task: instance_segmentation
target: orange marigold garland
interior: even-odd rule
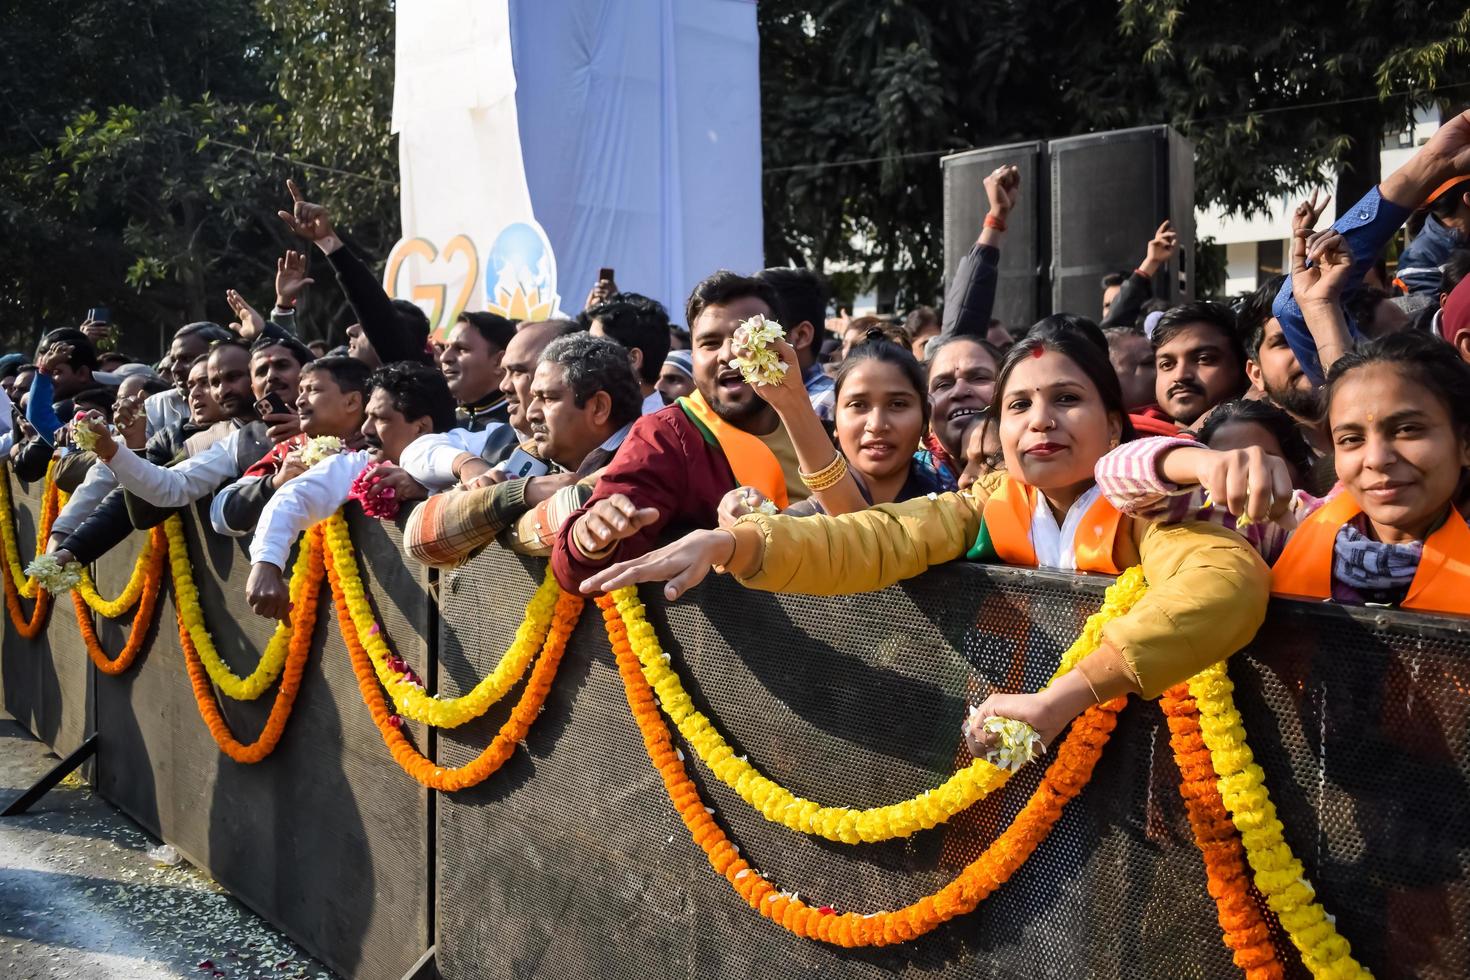
[[[5,472],[0,479],[0,518],[5,523],[0,533],[4,540],[4,554],[0,559],[7,612],[18,634],[26,640],[35,639],[45,628],[53,599],[45,590],[37,589],[33,579],[20,580],[22,573],[15,539],[14,510],[9,487],[9,468],[5,466]],[[42,506],[36,540],[38,555],[42,553],[59,509],[58,492],[53,478],[55,463],[54,459],[49,465],[43,491]],[[24,614],[21,602],[22,595],[34,597],[35,603],[29,617]]]
[[[1243,846],[1220,793],[1210,754],[1200,733],[1199,712],[1186,684],[1179,684],[1165,692],[1159,700],[1171,733],[1171,744],[1181,776],[1180,788],[1195,841],[1205,862],[1209,894],[1214,898],[1225,943],[1232,950],[1234,963],[1243,970],[1248,980],[1281,980],[1284,971],[1260,908],[1249,893],[1250,878]]]
[[[264,728],[256,740],[247,744],[236,739],[222,715],[208,674],[183,619],[179,617],[179,634],[187,668],[200,713],[219,748],[234,761],[244,764],[258,763],[272,753],[279,742],[292,710],[309,657],[316,620],[323,569],[323,545],[321,524],[308,530],[303,546],[311,549],[308,577],[299,601],[293,603],[291,614],[291,638],[277,693]]]
[[[340,627],[364,701],[394,761],[418,783],[437,791],[455,791],[475,786],[493,775],[512,755],[539,714],[552,685],[569,638],[579,618],[584,601],[579,595],[563,592],[559,595],[546,639],[521,696],[495,737],[477,757],[459,768],[438,767],[415,748],[401,730],[402,719],[388,709],[371,660],[357,630],[335,564],[335,553],[327,552],[327,569]]]
[[[1087,710],[1073,723],[1040,784],[1008,828],[949,884],[903,909],[868,914],[836,912],[829,907],[815,908],[770,883],[744,860],[716,822],[686,771],[611,596],[598,597],[629,704],[651,760],[659,771],[667,792],[696,843],[704,850],[714,870],[727,878],[740,896],[759,913],[797,935],[847,947],[887,945],[912,940],[957,916],[966,914],[1013,875],[1047,835],[1067,804],[1086,785],[1116,723],[1116,715],[1126,702],[1122,697]]]
[[[72,595],[77,622],[90,658],[96,667],[104,673],[115,676],[125,672],[132,664],[142,649],[148,634],[162,586],[164,564],[167,556],[167,540],[163,527],[159,526],[151,531],[150,549],[142,590],[133,619],[129,636],[122,651],[114,658],[110,658],[102,647],[91,620],[89,607],[80,589],[73,591]]]

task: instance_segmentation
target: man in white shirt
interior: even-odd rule
[[[250,347],[249,362],[250,390],[260,405],[272,411],[238,430],[200,454],[168,467],[152,464],[124,446],[117,445],[101,424],[91,424],[98,437],[96,455],[111,469],[120,486],[156,508],[179,509],[214,492],[218,487],[241,476],[244,470],[262,458],[275,444],[296,434],[301,426],[295,413],[281,408],[295,404],[301,368],[312,359],[309,351],[298,341],[263,337]],[[226,417],[240,417],[244,412],[239,395],[228,384],[221,371],[226,364],[220,355],[224,348],[241,345],[222,343],[215,346],[209,360],[210,384]]]
[[[426,498],[429,492],[447,489],[448,483],[421,484],[397,465],[408,446],[423,435],[448,430],[455,421],[455,402],[441,373],[434,366],[398,361],[381,368],[373,374],[363,431],[369,449],[335,454],[283,485],[264,506],[250,549],[252,567],[247,582],[247,600],[258,616],[286,620],[290,606],[285,570],[293,543],[304,530],[330,516],[347,501],[353,482],[374,460],[395,465],[383,467],[383,479],[391,485],[400,501]]]

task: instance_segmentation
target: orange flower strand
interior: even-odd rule
[[[53,598],[43,590],[38,590],[33,579],[25,578],[19,562],[18,548],[15,538],[14,510],[9,485],[10,475],[8,465],[0,479],[0,536],[3,540],[4,555],[0,560],[0,575],[4,581],[5,603],[9,617],[18,634],[27,641],[38,637],[45,627]],[[56,487],[52,478],[55,464],[54,459],[48,468],[37,535],[37,555],[42,552],[58,510]],[[29,618],[24,614],[21,600],[22,596],[36,599]]]
[[[1196,844],[1205,862],[1209,893],[1216,901],[1218,918],[1226,945],[1232,950],[1234,963],[1244,971],[1247,980],[1281,980],[1285,975],[1266,922],[1257,903],[1251,897],[1244,848],[1220,794],[1209,750],[1204,744],[1200,731],[1198,710],[1186,684],[1179,684],[1166,691],[1159,700],[1171,733],[1170,741],[1181,777],[1180,789]]]
[[[323,569],[323,546],[321,529],[319,524],[308,531],[312,556],[301,598],[293,604],[291,622],[292,636],[279,687],[265,726],[257,739],[247,744],[236,739],[222,715],[206,669],[194,645],[186,623],[179,617],[179,634],[191,683],[200,714],[219,748],[234,761],[244,764],[258,763],[272,753],[278,744],[293,708],[309,656],[316,619]]]
[[[78,625],[90,659],[99,670],[108,675],[120,675],[130,667],[143,648],[161,591],[167,542],[163,529],[160,525],[153,529],[150,536],[150,547],[143,585],[127,642],[116,658],[109,658],[101,644],[91,620],[89,605],[80,590],[72,591],[72,598]]]
[[[1066,805],[1086,785],[1116,723],[1116,715],[1126,701],[1122,698],[1088,709],[1073,724],[1036,790],[1010,825],[948,885],[902,909],[869,914],[824,912],[775,887],[741,857],[704,803],[678,755],[612,598],[604,596],[598,598],[630,708],[642,735],[645,747],[684,823],[716,871],[728,879],[739,895],[755,910],[794,934],[846,947],[887,945],[911,940],[960,915],[967,914],[998,887],[1006,882],[1047,836]]]
[[[521,696],[495,737],[477,757],[460,767],[443,769],[421,754],[392,720],[395,716],[388,709],[370,657],[358,633],[335,564],[335,553],[327,552],[327,571],[333,592],[340,627],[364,701],[395,763],[420,784],[437,791],[455,791],[475,786],[489,778],[509,760],[539,714],[552,685],[568,641],[581,612],[583,601],[579,595],[563,592],[559,595],[546,640]]]

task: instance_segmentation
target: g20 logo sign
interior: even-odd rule
[[[442,336],[465,310],[487,310],[517,321],[550,319],[559,312],[555,257],[544,231],[533,221],[508,224],[496,234],[483,262],[475,241],[466,234],[455,235],[440,248],[431,240],[421,237],[400,240],[389,255],[384,277],[385,289],[391,297],[407,299],[424,309],[436,336]]]

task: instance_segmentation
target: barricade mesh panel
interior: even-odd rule
[[[1239,977],[1223,941],[1182,803],[1166,725],[1155,704],[1130,703],[1089,785],[1022,869],[973,913],[899,948],[847,951],[792,936],[746,907],[690,840],[643,749],[595,609],[588,606],[546,710],[522,750],[490,784],[440,800],[437,941],[445,977],[711,977],[951,975],[998,977]],[[992,685],[1031,690],[1043,683],[1100,598],[1101,583],[1041,573],[957,565],[875,595],[835,598],[772,597],[712,577],[684,602],[667,607],[646,589],[651,617],[688,690],[740,753],[794,792],[830,804],[869,806],[905,799],[940,782],[964,756],[957,730],[967,701],[979,701]],[[1355,949],[1379,976],[1464,976],[1466,816],[1459,797],[1466,769],[1460,664],[1468,645],[1419,617],[1351,616],[1290,604],[1256,647],[1236,658],[1241,706],[1293,844]],[[1039,780],[1039,766],[946,827],[881,845],[835,845],[767,823],[686,753],[687,765],[741,853],[779,886],[840,911],[894,909],[944,885],[1003,828]],[[443,589],[443,685],[459,691],[489,670],[505,647],[541,569],[493,548]],[[440,739],[443,761],[460,764],[484,746],[504,712]],[[1276,941],[1290,976],[1303,971],[1280,933]],[[1403,774],[1384,775],[1391,757]]]
[[[429,945],[429,795],[394,764],[361,700],[324,582],[312,655],[284,735],[274,754],[256,765],[236,764],[217,748],[199,714],[183,662],[172,599],[162,605],[158,640],[133,669],[121,676],[98,678],[100,791],[154,833],[171,842],[233,893],[344,976],[397,980]],[[188,514],[191,558],[207,625],[222,658],[240,675],[254,669],[274,625],[252,613],[244,599],[249,565],[243,542],[209,534],[201,550],[197,520],[201,515]],[[369,591],[380,604],[385,629],[408,658],[427,659],[428,607],[424,585],[401,563],[398,531],[360,520],[352,531],[368,557],[362,563]],[[236,737],[247,742],[261,732],[277,687],[254,702],[219,701]],[[134,535],[118,562],[130,561],[144,538]]]
[[[77,749],[91,731],[92,672],[68,594],[53,600],[44,640],[23,641],[6,617],[0,649],[0,678],[5,710],[60,756]],[[0,478],[9,479],[17,529],[17,544],[22,567],[27,566],[35,553],[35,538],[41,510],[42,483],[25,485],[2,473]],[[29,615],[35,600],[21,599],[23,612]]]

